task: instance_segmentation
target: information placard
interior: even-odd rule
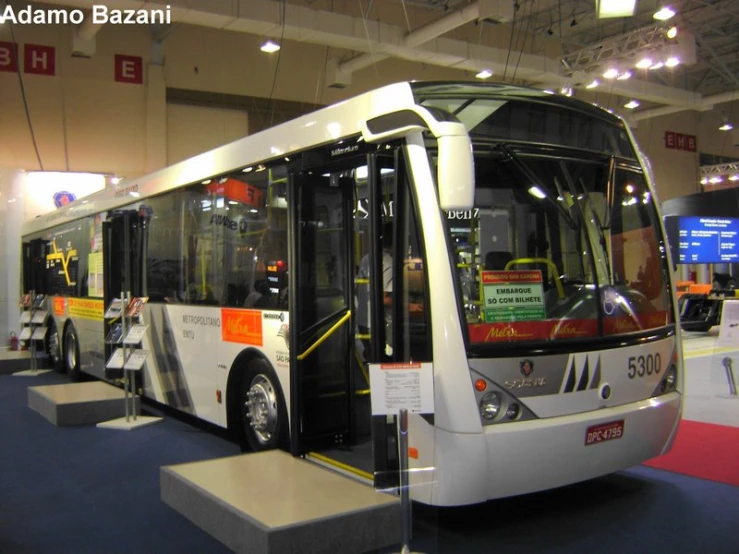
[[[106,364],[106,368],[115,369],[122,369],[125,361],[123,349],[117,347]]]
[[[140,350],[134,350],[124,365],[124,369],[137,371],[142,369],[148,355],[148,351]]]
[[[31,338],[33,340],[44,340],[46,335],[47,329],[49,329],[45,326],[39,326],[41,327],[36,327],[33,332]]]
[[[433,414],[434,408],[433,363],[388,363],[386,364],[370,364],[370,379],[372,384],[371,401],[373,415],[397,415],[402,408],[411,413]]]
[[[144,337],[148,326],[141,324],[134,324],[122,342],[127,345],[136,345],[140,343]]]
[[[715,345],[728,346],[739,346],[739,300],[735,300],[723,299],[722,311],[718,338]]]
[[[106,311],[103,318],[109,319],[116,318],[121,315],[122,307],[121,298],[114,298],[111,302]]]
[[[482,276],[484,303],[483,314],[486,323],[541,320],[545,318],[544,296],[541,270],[510,270],[508,271],[483,271]]]
[[[48,312],[44,310],[41,310],[34,312],[31,322],[33,324],[44,324],[48,316]]]
[[[22,324],[26,324],[31,322],[32,314],[30,311],[23,311],[20,317],[20,323]]]
[[[31,338],[32,331],[32,327],[24,327],[21,332],[19,336],[19,340],[27,340]]]

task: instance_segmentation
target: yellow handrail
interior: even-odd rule
[[[505,270],[509,270],[511,266],[520,264],[537,263],[544,263],[551,269],[554,281],[559,294],[560,300],[565,298],[564,292],[560,277],[557,273],[557,267],[552,261],[546,258],[519,258],[510,261],[505,265]]]
[[[351,311],[347,311],[347,313],[339,320],[325,333],[312,345],[304,352],[296,357],[299,360],[303,360],[334,333],[341,325],[350,319],[351,315]]]

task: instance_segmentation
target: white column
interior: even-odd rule
[[[20,333],[18,302],[22,291],[20,279],[21,269],[21,239],[20,235],[21,227],[24,217],[24,203],[23,199],[25,172],[12,168],[0,168],[0,263],[2,267],[0,274],[0,348],[8,347],[10,332]]]

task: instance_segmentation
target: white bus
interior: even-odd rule
[[[112,187],[24,224],[24,289],[47,294],[52,317],[45,346],[59,371],[111,380],[104,367],[115,345],[105,344],[111,330],[103,309],[124,290],[149,300],[140,316],[148,330],[141,346],[150,353],[135,385],[143,396],[242,434],[252,450],[283,448],[297,456],[310,454],[381,482],[398,467],[393,421],[370,414],[368,363],[425,362],[433,366],[434,413],[409,416],[412,498],[436,506],[463,505],[560,486],[617,471],[668,451],[681,415],[683,377],[669,253],[649,172],[624,121],[605,111],[574,99],[507,85],[413,82],[386,86],[242,139],[149,175]]]

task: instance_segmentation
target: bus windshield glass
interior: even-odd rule
[[[654,201],[623,126],[561,107],[518,101],[516,108],[506,109],[506,101],[485,100],[474,115],[465,116],[465,110],[473,110],[474,102],[432,100],[432,106],[449,109],[468,125],[475,147],[475,207],[469,211],[447,212],[447,227],[455,255],[470,344],[579,340],[644,332],[672,325],[665,246]]]

